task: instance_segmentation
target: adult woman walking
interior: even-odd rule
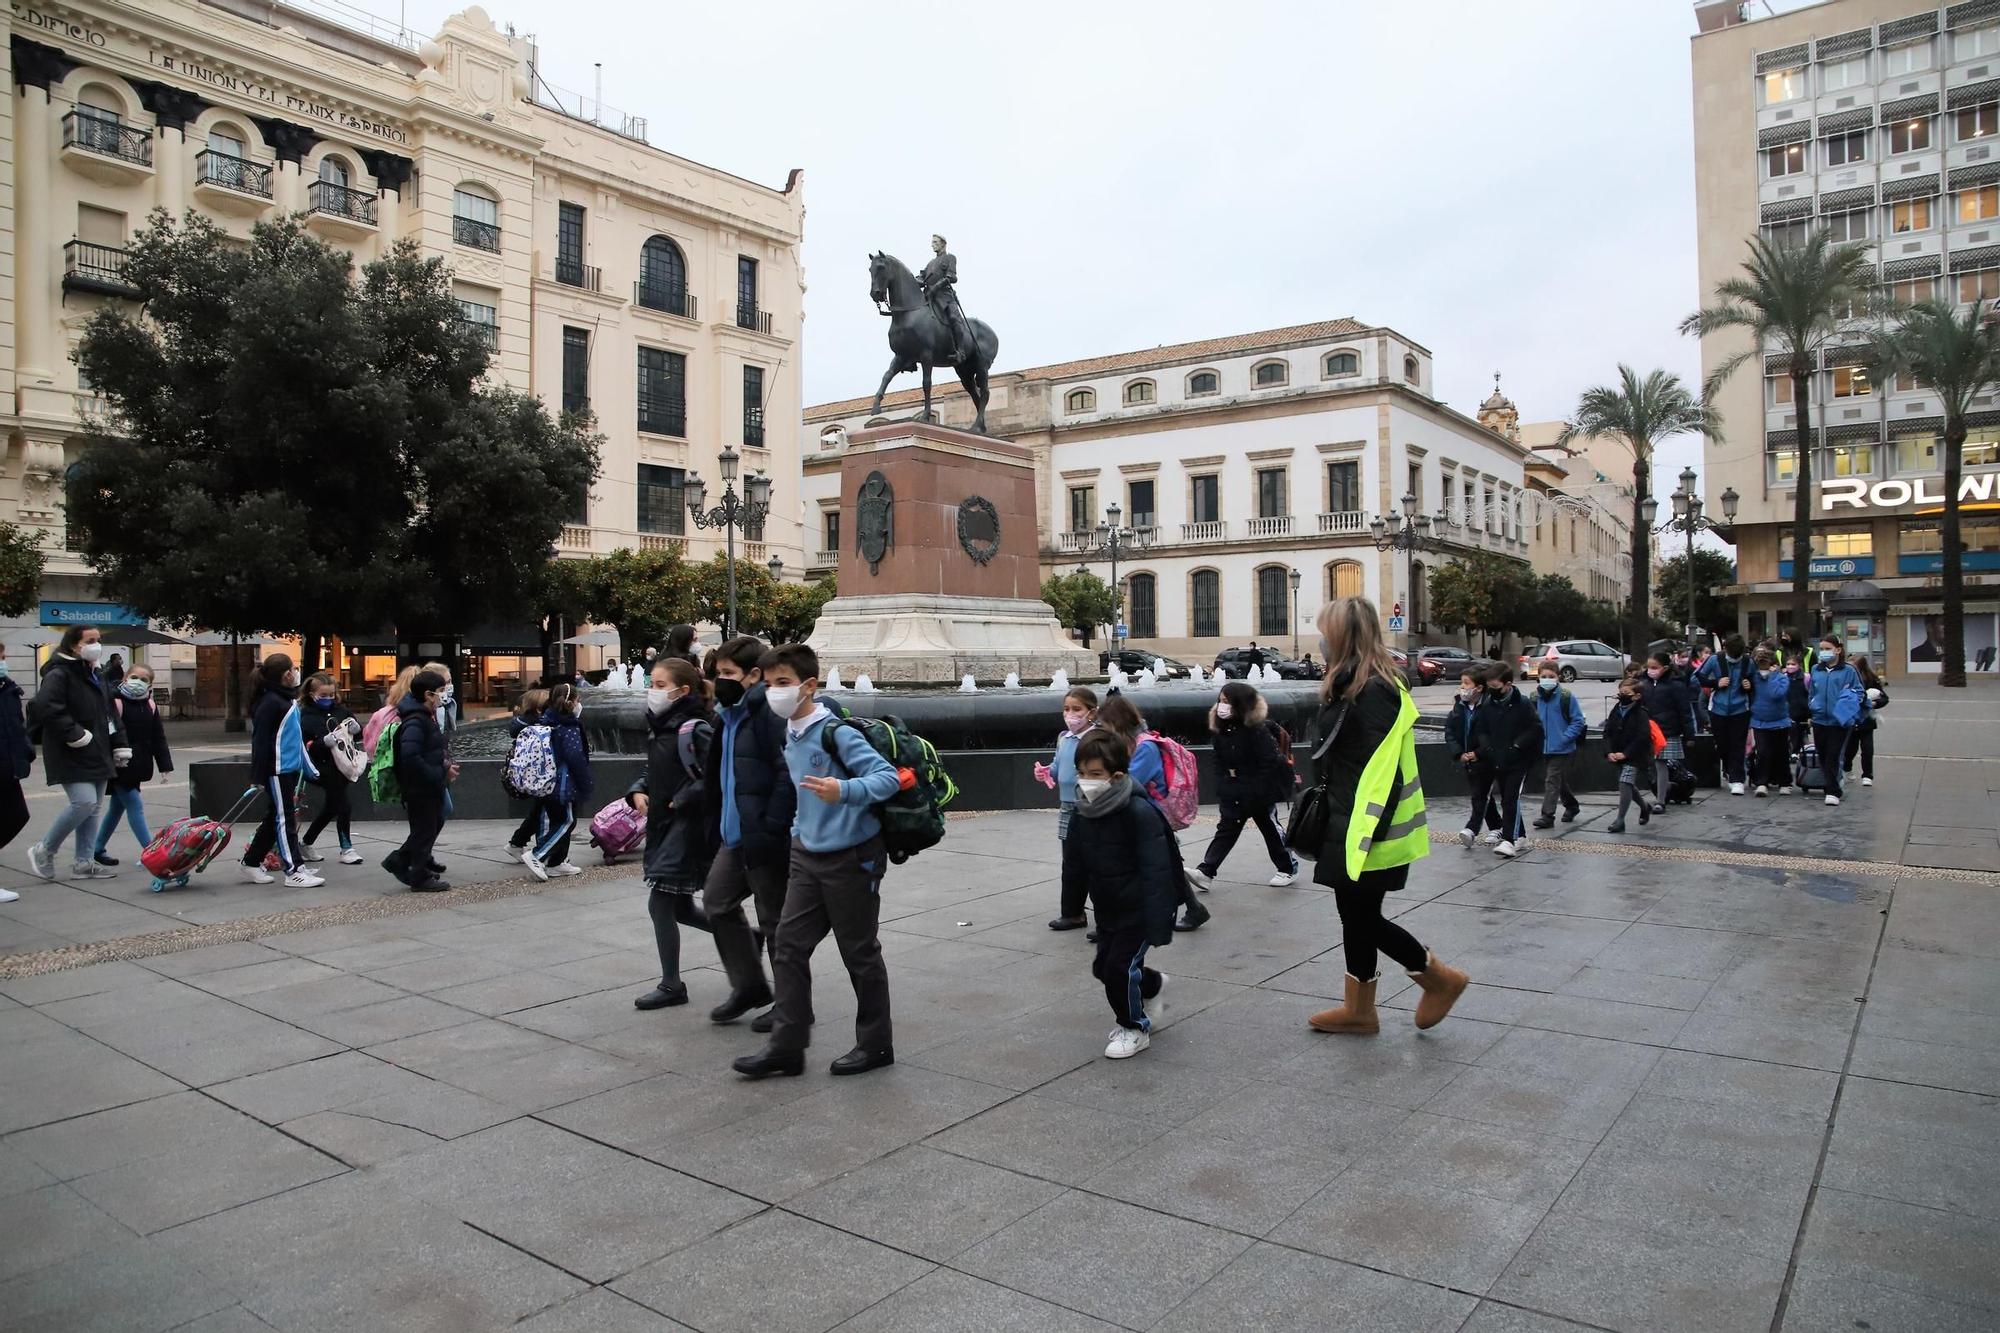
[[[96,830],[106,787],[118,763],[131,758],[116,730],[116,719],[96,665],[103,651],[98,628],[71,625],[63,634],[56,651],[42,669],[39,688],[28,712],[30,737],[39,732],[44,748],[44,764],[47,784],[62,787],[68,801],[42,840],[28,848],[29,864],[38,877],[49,880],[55,876],[55,856],[65,836],[74,836],[74,860],[71,873],[74,878],[110,878],[114,872],[91,859]]]
[[[1412,733],[1418,712],[1384,643],[1376,606],[1362,597],[1345,597],[1323,607],[1318,620],[1328,667],[1322,683],[1315,779],[1323,787],[1329,817],[1313,880],[1333,890],[1344,933],[1344,1004],[1311,1016],[1310,1026],[1325,1033],[1367,1035],[1380,1030],[1376,1004],[1378,950],[1402,966],[1424,992],[1414,1012],[1417,1028],[1431,1028],[1446,1016],[1469,982],[1467,974],[1439,963],[1413,936],[1381,914],[1385,896],[1405,886],[1410,863],[1428,854],[1429,840]]]

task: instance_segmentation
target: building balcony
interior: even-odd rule
[[[145,179],[154,174],[151,131],[128,126],[111,117],[79,108],[62,116],[62,158],[82,173],[107,183],[122,184]]]
[[[197,198],[220,211],[249,215],[261,214],[272,205],[271,165],[208,149],[197,154],[194,192]]]
[[[1990,136],[1983,138],[1955,144],[1945,150],[1945,164],[1947,171],[1969,166],[1989,164],[2000,160],[2000,137]]]
[[[601,268],[585,265],[578,261],[558,258],[555,267],[555,281],[561,284],[593,292],[601,292]]]
[[[1877,99],[1877,91],[1875,87],[1866,84],[1821,94],[1816,102],[1816,115],[1828,115],[1874,105]]]
[[[1877,180],[1876,166],[1870,161],[1829,168],[1822,167],[1817,176],[1817,189],[1821,194],[1874,186]]]
[[[1814,194],[1814,177],[1808,173],[1800,173],[1764,180],[1759,184],[1758,199],[1760,205],[1795,199],[1811,199]]]
[[[770,312],[759,309],[753,305],[739,302],[736,311],[735,323],[737,327],[768,335],[772,334],[772,317]]]
[[[837,568],[840,554],[838,550],[819,550],[811,553],[809,557],[809,568],[814,571],[828,570]]]
[[[73,240],[64,244],[63,290],[134,299],[142,298],[141,290],[125,279],[124,272],[129,253],[126,249]]]
[[[498,225],[463,216],[453,215],[453,242],[458,245],[498,253],[501,249],[501,230]]]
[[[1879,172],[1881,181],[1885,187],[1905,178],[1939,175],[1944,155],[1935,149],[1915,153],[1894,155],[1882,163]]]
[[[1813,114],[1813,104],[1808,98],[1800,97],[1789,101],[1759,108],[1756,114],[1756,123],[1759,130],[1809,121]]]
[[[698,319],[696,298],[683,288],[675,289],[659,283],[651,283],[641,280],[634,283],[633,304],[639,307],[691,320]]]
[[[686,434],[686,415],[684,398],[640,398],[637,413],[637,427],[641,432],[684,438]]]
[[[558,540],[558,549],[565,552],[588,553],[594,549],[594,531],[590,526],[581,524],[564,524]]]
[[[1220,542],[1228,540],[1229,521],[1212,521],[1208,522],[1188,522],[1180,524],[1180,542],[1190,544]]]
[[[757,566],[764,566],[768,559],[768,549],[766,541],[752,539],[744,541],[744,553],[742,559],[749,564]]]
[[[499,332],[497,324],[488,322],[484,320],[461,317],[459,321],[461,327],[478,337],[490,351],[497,352],[499,345]]]
[[[1252,539],[1289,537],[1293,535],[1294,519],[1289,515],[1250,518],[1246,522],[1246,537]]]
[[[1936,229],[1918,232],[1889,233],[1879,238],[1877,248],[1881,261],[1886,264],[1912,258],[1937,257],[1942,251],[1943,235]]]
[[[1947,90],[2000,77],[2000,60],[1992,56],[1983,56],[1973,62],[1953,62],[1945,72],[1944,84]]]
[[[1969,249],[1983,248],[2000,243],[2000,218],[1993,218],[1952,227],[1946,234],[1946,244],[1954,252]]]
[[[683,535],[644,533],[639,538],[641,551],[662,552],[671,552],[684,555],[687,550],[687,538]]]
[[[316,180],[309,186],[307,200],[308,224],[338,236],[355,237],[373,234],[377,227],[378,199],[373,193],[325,180]]]
[[[1367,532],[1367,515],[1361,511],[1336,511],[1322,513],[1317,516],[1317,530],[1320,535],[1358,535]]]

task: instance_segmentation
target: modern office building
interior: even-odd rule
[[[142,6],[99,0],[14,5],[8,21],[11,94],[0,120],[0,421],[6,439],[0,517],[45,533],[44,615],[0,627],[7,640],[24,645],[76,616],[116,626],[133,618],[65,545],[62,480],[100,406],[69,357],[92,311],[136,297],[122,277],[126,242],[154,208],[203,213],[234,237],[281,213],[302,213],[309,228],[364,263],[404,237],[451,265],[464,318],[489,331],[495,379],[534,390],[553,408],[590,407],[604,436],[602,477],[563,527],[558,553],[580,557],[625,548],[673,548],[705,560],[723,541],[689,522],[683,482],[697,471],[720,493],[718,454],[735,449],[743,471],[772,477],[775,517],[742,554],[762,564],[772,552],[802,570],[797,514],[798,439],[788,424],[799,415],[801,176],[770,188],[650,146],[644,123],[552,91],[539,73],[533,40],[498,30],[477,6],[452,16],[430,40],[390,26],[360,27],[270,0],[150,0]],[[461,626],[470,690],[540,671],[534,625]],[[385,675],[396,645],[359,636],[349,667],[357,680]],[[174,679],[196,670],[192,654],[176,649]]]
[[[1530,539],[1523,515],[1525,448],[1434,398],[1430,351],[1390,328],[1339,319],[994,374],[988,429],[1034,451],[1037,473],[1036,523],[1045,576],[1085,566],[1109,579],[1110,559],[1092,543],[1100,522],[1133,528],[1139,548],[1122,553],[1117,570],[1133,644],[1207,663],[1219,649],[1255,641],[1284,650],[1315,648],[1312,620],[1325,599],[1360,593],[1407,615],[1398,646],[1435,631],[1425,614],[1426,569],[1455,552],[1486,550],[1526,562]],[[867,425],[871,401],[861,398],[810,406],[805,413],[804,523],[817,566],[831,567],[843,540],[839,456],[819,448],[827,427]],[[1403,509],[1406,495],[1415,512],[1430,518],[1441,549],[1413,553],[1376,550],[1370,520]],[[935,401],[944,425],[969,424],[970,404],[956,389]],[[885,399],[884,415],[909,414],[921,392],[904,390]],[[1300,576],[1295,616],[1290,579]]]
[[[1740,268],[1750,236],[1799,237],[1815,226],[1868,245],[1882,286],[1906,302],[1944,296],[1962,303],[2000,298],[2000,1],[1974,0],[1940,7],[1885,0],[1831,0],[1773,15],[1762,4],[1698,3],[1693,72],[1700,295]],[[1732,486],[1742,498],[1736,529],[1742,628],[1756,636],[1789,621],[1795,471],[1800,447],[1813,450],[1813,550],[1804,554],[1825,622],[1894,674],[1937,671],[1940,601],[1941,415],[1937,397],[1915,381],[1871,384],[1850,338],[1830,347],[1815,374],[1812,439],[1801,441],[1791,382],[1776,364],[1744,367],[1715,398],[1728,437],[1707,447],[1706,502],[1719,515],[1719,493]],[[1965,450],[1966,640],[1968,667],[1991,669],[2000,619],[2000,400],[1978,400]],[[1888,596],[1887,614],[1834,615],[1832,593],[1855,578],[1873,581]],[[1745,346],[1738,336],[1704,340],[1704,371]]]

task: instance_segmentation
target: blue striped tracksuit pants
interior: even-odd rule
[[[270,806],[245,852],[243,860],[246,866],[260,866],[268,853],[275,850],[287,874],[296,870],[302,865],[296,818],[296,800],[301,773],[276,773],[264,783]]]
[[[533,844],[535,857],[546,865],[556,865],[567,861],[571,835],[575,824],[575,803],[551,798],[542,803],[542,832]]]

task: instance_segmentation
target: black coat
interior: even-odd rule
[[[1403,689],[1393,681],[1379,677],[1368,682],[1348,709],[1344,723],[1309,780],[1317,782],[1324,773],[1328,814],[1327,834],[1315,873],[1315,883],[1336,884],[1345,882],[1345,838],[1360,779],[1371,757],[1394,728],[1400,713]],[[1342,704],[1323,703],[1315,726],[1315,749],[1324,742]],[[1352,677],[1352,669],[1344,669],[1333,679],[1336,692]]]
[[[131,750],[131,757],[123,767],[116,770],[112,783],[121,788],[136,788],[160,774],[173,772],[174,765],[161,720],[150,699],[134,700],[119,695],[112,701],[123,735],[122,744]]]
[[[1627,758],[1613,762],[1621,764],[1643,764],[1651,762],[1653,747],[1650,730],[1651,720],[1644,706],[1641,702],[1622,713],[1615,705],[1603,724],[1603,738],[1607,754],[1623,754]]]
[[[9,774],[17,780],[24,780],[29,776],[36,751],[28,738],[25,719],[25,697],[20,685],[8,677],[0,677],[0,773]]]
[[[1219,723],[1212,708],[1210,716],[1214,762],[1218,773],[1217,790],[1218,800],[1253,809],[1291,798],[1291,768],[1282,761],[1274,734],[1267,723],[1268,711],[1261,701],[1250,717],[1231,724]]]
[[[1477,763],[1498,772],[1509,773],[1523,771],[1541,756],[1544,737],[1538,707],[1517,688],[1502,696],[1489,695],[1471,715],[1468,747],[1479,755]]]
[[[743,711],[728,755],[723,754],[721,742],[728,732],[728,710],[716,721],[716,751],[703,792],[705,818],[714,847],[722,847],[720,826],[724,786],[721,764],[731,765],[732,790],[741,838],[740,849],[745,866],[759,867],[789,864],[791,831],[799,795],[784,758],[785,724],[765,703],[765,686],[761,683],[748,690],[740,707]]]
[[[432,713],[414,692],[402,698],[398,706],[399,727],[395,744],[394,769],[407,801],[411,796],[433,800],[441,799],[446,786],[446,751],[443,733]]]
[[[1070,820],[1068,832],[1062,843],[1063,901],[1079,902],[1086,894],[1096,913],[1098,931],[1144,928],[1148,945],[1163,946],[1172,942],[1174,914],[1179,900],[1179,867],[1171,845],[1175,840],[1165,819],[1151,801],[1134,792],[1121,808],[1099,817],[1090,817],[1081,804]]]
[[[685,722],[696,722],[692,737],[696,765],[704,774],[715,748],[713,720],[703,700],[691,693],[661,714],[648,716],[649,734],[646,768],[628,791],[628,795],[643,794],[648,797],[646,846],[643,864],[645,877],[680,890],[700,889],[714,854],[714,843],[703,814],[705,803],[705,777],[682,766],[678,733]]]
[[[1638,681],[1641,703],[1652,720],[1658,723],[1663,735],[1668,738],[1692,735],[1694,731],[1692,696],[1686,683],[1669,670],[1658,679],[1642,675]]]
[[[43,666],[39,689],[29,709],[30,731],[39,733],[44,750],[44,770],[48,785],[109,782],[115,772],[113,760],[115,721],[107,695],[95,670],[76,657],[57,653]]]
[[[325,739],[328,733],[355,716],[345,705],[337,701],[329,708],[322,708],[308,699],[300,705],[300,732],[310,762],[319,775],[315,782],[317,786],[344,785],[348,782],[326,747]],[[355,742],[358,749],[360,742],[357,732]]]

